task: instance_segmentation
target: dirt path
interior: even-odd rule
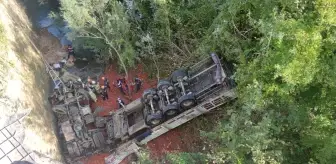
[[[54,131],[54,127],[52,114],[48,109],[50,108],[46,99],[48,94],[49,84],[49,78],[45,71],[45,68],[40,54],[42,53],[37,47],[35,41],[39,40],[39,37],[33,32],[31,23],[26,15],[24,10],[17,0],[9,0],[5,1],[0,1],[0,20],[5,32],[6,44],[6,48],[0,50],[3,55],[2,57],[5,62],[10,64],[6,66],[7,72],[1,76],[1,80],[6,89],[1,98],[9,100],[19,105],[10,109],[1,109],[2,116],[3,118],[11,116],[16,113],[21,112],[30,112],[23,121],[25,136],[22,144],[30,150],[37,152],[40,156],[44,156],[50,159],[60,160],[61,158],[57,140]]]

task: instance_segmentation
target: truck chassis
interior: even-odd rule
[[[100,117],[95,114],[100,110],[91,111],[90,107],[86,104],[82,105],[82,101],[87,101],[89,94],[84,92],[82,88],[77,88],[72,91],[73,95],[69,97],[63,95],[65,104],[54,106],[55,111],[59,120],[60,131],[65,147],[65,155],[67,162],[72,163],[88,155],[98,153],[103,151],[113,153],[105,159],[105,164],[117,164],[122,161],[125,157],[135,152],[139,149],[138,145],[142,145],[179,126],[198,116],[218,107],[236,98],[233,86],[229,77],[226,72],[229,72],[224,64],[224,69],[217,55],[211,53],[210,57],[205,59],[186,70],[178,70],[172,73],[171,78],[159,82],[158,87],[149,90],[145,90],[143,97],[136,100],[128,104],[114,113],[110,116]],[[174,115],[164,115],[167,109],[175,109]],[[151,124],[147,118],[156,118],[160,120]],[[62,86],[68,84],[68,82],[61,82]],[[76,78],[74,75],[72,79]]]

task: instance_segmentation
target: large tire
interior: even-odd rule
[[[191,108],[195,106],[196,106],[197,102],[196,104],[196,100],[194,94],[187,94],[182,96],[178,99],[178,103],[180,107],[182,110],[186,110]]]
[[[163,119],[163,115],[162,112],[157,112],[153,114],[148,114],[146,117],[146,124],[149,126],[154,127],[162,123]]]
[[[52,107],[52,110],[56,113],[64,115],[67,114],[67,110],[65,106],[63,105],[56,105]]]
[[[157,92],[156,93],[156,89],[152,88],[150,89],[148,89],[143,92],[142,96],[142,100],[146,103],[149,101],[149,97],[150,95],[154,96]]]
[[[168,104],[168,105],[163,107],[163,112],[164,116],[169,118],[170,117],[176,116],[179,112],[179,105],[177,104]]]
[[[172,83],[168,80],[160,80],[157,86],[158,89],[164,91],[164,89],[167,89],[168,91],[168,95],[170,96],[174,95],[175,91],[175,89]],[[173,88],[172,90],[168,89],[169,87],[173,87]]]
[[[187,73],[185,70],[180,69],[175,71],[171,74],[171,80],[173,83],[177,83],[178,81],[178,79],[183,78],[189,75]]]

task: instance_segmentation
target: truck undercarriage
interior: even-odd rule
[[[61,78],[61,82],[55,82],[56,90],[52,99],[53,109],[58,119],[59,131],[65,152],[65,157],[68,163],[73,163],[83,157],[93,154],[103,152],[108,152],[112,154],[106,159],[106,163],[118,163],[125,157],[138,149],[137,145],[145,144],[149,141],[186,122],[227,102],[235,98],[234,90],[231,81],[223,67],[217,55],[211,53],[211,56],[189,68],[177,70],[172,73],[170,77],[159,81],[157,87],[148,89],[143,92],[142,97],[135,100],[108,116],[98,116],[99,111],[103,110],[101,107],[93,110],[90,107],[89,98],[94,99],[90,90],[84,87],[83,83],[78,76],[72,74],[66,73],[67,78]]]

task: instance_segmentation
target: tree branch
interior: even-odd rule
[[[108,38],[103,32],[100,28],[90,22],[88,22],[90,25],[101,33],[102,36],[103,34],[104,39],[106,44],[110,46],[110,48],[111,48],[116,52],[120,62],[125,72],[126,76],[127,79],[128,75],[128,74],[126,66],[122,59],[121,55],[119,53],[115,47],[109,40]],[[112,55],[111,51],[109,50],[110,55]]]
[[[192,55],[188,48],[188,46],[186,44],[185,40],[183,38],[184,46],[186,50],[189,54],[190,55]]]
[[[75,36],[78,38],[86,38],[99,39],[105,40],[105,39],[101,37],[89,36]]]
[[[238,33],[239,34],[245,38],[246,39],[248,38],[240,32],[236,26],[233,20],[232,19],[232,23],[235,29]]]
[[[272,31],[271,31],[269,39],[267,45],[265,53],[265,55],[267,55],[269,48],[272,37]]]
[[[116,52],[120,62],[125,72],[126,76],[126,78],[128,78],[128,74],[126,66],[122,60],[121,56],[114,46],[112,44],[108,43],[107,44]],[[111,50],[109,48],[109,52],[112,56]]]
[[[159,67],[158,67],[156,59],[155,58],[157,57],[153,57],[153,59],[155,66],[157,70],[157,76],[156,74],[157,78],[158,83],[160,79],[160,74]]]
[[[186,54],[182,49],[178,47],[175,43],[171,42],[171,46],[172,45],[175,47],[184,55]]]

